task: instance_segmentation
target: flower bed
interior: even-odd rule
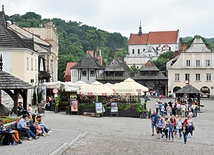
[[[3,124],[5,124],[17,121],[17,120],[20,118],[16,117],[2,116],[0,116],[0,118],[3,118]]]

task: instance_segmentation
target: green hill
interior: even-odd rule
[[[106,31],[98,29],[99,28],[89,26],[84,24],[80,22],[72,21],[66,21],[58,18],[48,19],[42,19],[41,15],[37,14],[33,12],[27,12],[26,14],[22,15],[17,14],[9,16],[6,16],[6,19],[16,23],[22,27],[41,27],[47,22],[51,21],[56,25],[59,41],[59,57],[58,66],[59,80],[63,80],[63,71],[65,70],[67,62],[75,62],[80,60],[85,54],[85,50],[93,50],[97,52],[101,51],[104,61],[104,65],[108,65],[113,59],[115,57],[119,56],[123,58],[127,53],[127,47],[128,39],[119,33],[110,33]]]
[[[63,71],[65,70],[67,62],[76,62],[80,60],[85,54],[85,50],[93,50],[96,52],[102,51],[103,61],[104,65],[108,65],[114,58],[119,56],[123,59],[127,53],[128,45],[128,38],[124,37],[119,33],[110,33],[106,31],[98,29],[98,28],[86,25],[80,22],[72,21],[66,21],[62,19],[57,18],[49,19],[42,19],[41,15],[37,14],[33,12],[28,12],[23,15],[16,14],[10,16],[6,16],[6,19],[16,23],[22,27],[41,27],[47,22],[51,21],[56,25],[59,41],[59,49],[58,74],[59,80],[63,81]],[[214,47],[214,38],[203,38],[206,42],[206,43],[210,48]],[[193,37],[187,36],[189,37],[184,37],[179,41],[186,42],[189,47],[192,41]]]

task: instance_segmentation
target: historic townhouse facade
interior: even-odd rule
[[[161,31],[145,33],[142,33],[142,29],[141,25],[140,25],[138,34],[132,34],[131,32],[130,37],[128,43],[128,54],[124,59],[124,60],[129,67],[133,66],[134,64],[137,68],[141,68],[148,60],[152,60],[157,59],[159,55],[167,51],[174,51],[178,49],[179,37],[179,30],[175,31]]]
[[[203,41],[200,37],[195,37],[195,38],[189,49],[183,52],[178,56],[167,62],[168,80],[168,93],[174,95],[174,93],[188,83],[189,83],[199,90],[204,93],[202,97],[213,97],[214,95],[214,53],[209,49],[208,49]]]
[[[40,28],[23,28],[25,29],[31,33],[34,34],[50,44],[51,44],[51,49],[48,62],[49,63],[48,65],[50,70],[47,72],[49,72],[51,77],[50,80],[51,81],[57,81],[58,79],[58,52],[59,48],[58,43],[58,38],[57,31],[53,23],[51,22],[49,22],[45,24],[44,27]]]
[[[0,11],[0,54],[2,54],[2,57],[4,62],[3,71],[7,72],[30,84],[35,85],[33,86],[38,85],[38,60],[39,54],[38,52],[34,50],[34,45],[32,40],[20,38],[16,33],[12,31],[7,27],[7,23],[6,23],[4,10],[3,9],[1,13]],[[28,91],[28,103],[31,103],[31,100],[33,95],[33,91],[29,90]]]
[[[47,42],[35,35],[24,29],[20,27],[16,24],[13,24],[9,25],[8,23],[8,28],[14,32],[18,35],[23,39],[27,39],[32,41],[33,43],[34,50],[38,52],[39,53],[38,62],[34,62],[37,63],[34,65],[38,64],[38,81],[41,83],[46,81],[46,82],[50,81],[50,75],[49,71],[52,70],[50,65],[51,55],[51,48],[52,48],[51,44]]]

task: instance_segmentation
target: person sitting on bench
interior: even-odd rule
[[[8,136],[9,140],[9,141],[6,142],[9,143],[5,145],[7,145],[11,143],[11,145],[17,145],[16,141],[15,143],[12,137],[13,131],[12,133],[12,129],[6,129],[3,124],[3,119],[0,118],[0,134],[7,136]],[[4,138],[6,138],[5,136]]]
[[[32,138],[36,139],[40,138],[37,136],[31,131],[29,126],[27,126],[26,121],[27,115],[24,114],[20,120],[17,125],[17,129],[22,132],[26,132],[27,136],[27,140],[30,140],[31,142]]]
[[[24,114],[28,114],[26,115],[30,116],[29,112],[26,110],[24,108],[21,101],[20,103],[19,101],[18,106],[18,116],[20,116]]]

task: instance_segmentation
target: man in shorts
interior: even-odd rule
[[[156,130],[156,123],[158,119],[158,114],[157,116],[156,111],[154,111],[150,118],[151,118],[151,124],[152,132],[152,136],[154,136],[154,127]]]
[[[162,134],[162,130],[164,125],[163,121],[159,115],[158,117],[158,121],[157,119],[156,125],[157,129],[158,139],[160,139],[160,137]]]

